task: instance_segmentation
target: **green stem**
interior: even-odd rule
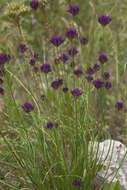
[[[38,110],[39,116],[40,114],[40,109],[36,99],[31,91],[27,89],[23,83],[18,79],[19,78],[15,76],[12,72],[7,69],[6,70],[12,77],[16,79],[16,80],[25,90],[32,98]]]

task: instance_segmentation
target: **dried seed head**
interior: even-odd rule
[[[15,20],[18,20],[21,16],[25,16],[23,15],[27,13],[31,10],[30,7],[26,6],[23,4],[16,2],[10,2],[12,3],[8,3],[8,5],[7,12],[5,14],[9,17]]]

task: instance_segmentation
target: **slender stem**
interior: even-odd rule
[[[45,9],[42,5],[41,9],[42,15],[45,23],[46,29],[48,33],[49,37],[53,36],[52,35],[52,31],[50,26],[49,23],[45,10]]]
[[[25,39],[22,29],[19,19],[16,23],[18,28],[19,34],[21,37],[23,42],[25,43]]]
[[[71,3],[71,0],[68,0],[68,4],[70,7]]]
[[[6,70],[11,76],[15,78],[17,82],[21,85],[32,98],[36,105],[38,110],[39,116],[40,114],[40,109],[37,101],[33,94],[30,90],[26,88],[24,84],[20,81],[21,80],[17,78],[19,77],[17,77],[11,72],[7,69]]]
[[[120,42],[118,33],[116,31],[116,36],[117,50],[116,63],[116,77],[117,91],[117,97],[119,100],[119,79],[120,81],[119,74],[119,64],[120,50]]]
[[[27,44],[26,40],[25,39],[23,31],[19,20],[15,23],[17,24],[19,34],[23,42],[23,43]],[[30,58],[31,58],[31,52],[29,48],[28,47],[27,51]]]

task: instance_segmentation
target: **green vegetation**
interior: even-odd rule
[[[0,189],[11,190],[27,189],[32,190],[72,190],[76,189],[85,190],[120,190],[119,182],[110,184],[108,188],[104,180],[97,182],[97,174],[104,166],[97,163],[97,155],[93,155],[93,146],[89,149],[89,141],[102,141],[109,138],[122,141],[127,144],[127,131],[126,126],[127,122],[126,101],[126,97],[127,93],[126,89],[127,51],[127,38],[126,34],[127,28],[127,19],[126,15],[127,9],[126,1],[114,0],[109,1],[93,0],[68,1],[62,0],[46,0],[34,1],[35,4],[30,4],[32,1],[18,0],[13,2],[5,0],[1,0],[0,7],[0,97]],[[70,4],[77,5],[77,9],[73,12],[69,6]],[[109,18],[102,18],[103,15]]]

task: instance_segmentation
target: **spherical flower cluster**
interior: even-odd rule
[[[87,67],[86,73],[90,75],[92,75],[94,72],[93,68],[89,67],[88,69]]]
[[[46,63],[44,64],[40,67],[41,71],[47,74],[47,73],[51,72],[51,69],[50,64]]]
[[[32,58],[29,62],[29,64],[33,66],[34,64],[35,66],[35,60],[33,59]]]
[[[5,64],[8,60],[9,62],[10,56],[9,54],[8,54],[3,53],[1,54],[0,55],[0,65],[3,64]]]
[[[96,86],[94,87],[98,89],[104,86],[104,82],[102,81],[103,80],[97,79],[93,81],[93,85]]]
[[[113,19],[109,16],[101,15],[103,16],[99,16],[98,19],[98,21],[103,27],[110,23],[112,20]]]
[[[91,82],[93,79],[93,77],[89,75],[85,77],[88,82]]]
[[[81,44],[86,45],[88,42],[89,41],[85,38],[83,38],[80,40]]]
[[[94,64],[93,68],[94,72],[96,72],[100,70],[100,65],[96,64]]]
[[[53,127],[53,123],[50,121],[48,121],[47,124],[47,128],[50,129]]]
[[[77,37],[77,31],[74,29],[68,29],[66,33],[66,36],[71,40],[76,37]]]
[[[60,86],[63,84],[63,80],[61,79],[60,79],[53,81],[51,84],[52,88],[56,89],[60,88],[58,87]]]
[[[34,108],[34,105],[28,102],[24,103],[22,106],[23,110],[27,113],[31,112]]]
[[[70,4],[69,9],[68,11],[74,16],[76,16],[79,12],[79,7],[76,5],[71,5]]]
[[[51,83],[52,88],[57,89],[58,89],[59,85],[58,81],[56,80]]]
[[[104,79],[106,80],[110,78],[110,76],[109,72],[104,72]]]
[[[20,44],[18,48],[20,52],[24,53],[27,49],[26,45],[24,44]]]
[[[30,7],[36,10],[38,8],[39,2],[36,0],[30,2]]]
[[[0,87],[0,94],[4,95],[4,89]]]
[[[77,179],[76,179],[73,181],[73,185],[76,186],[81,186],[81,181]]]
[[[74,69],[74,74],[79,77],[79,75],[80,77],[82,73],[83,75],[83,71],[80,69],[76,69],[75,71]]]
[[[103,64],[108,61],[108,59],[106,55],[102,54],[99,56],[99,60],[101,64]]]
[[[68,49],[68,51],[69,55],[73,56],[77,54],[78,52],[79,51],[75,48],[71,48],[73,49]]]
[[[70,58],[65,54],[63,53],[60,58],[63,62],[65,62]]]
[[[49,129],[52,129],[54,125],[57,129],[58,127],[58,123],[56,121],[54,124],[50,121],[48,121],[46,126],[48,130]]]
[[[25,112],[29,113],[30,112],[34,109],[34,105],[28,102],[27,102],[23,104],[22,107]]]
[[[110,89],[112,86],[111,81],[110,83],[109,81],[105,83],[105,87],[106,89]]]
[[[58,35],[54,36],[50,39],[50,41],[53,45],[57,47],[61,45],[64,41],[65,40],[61,37],[63,36],[56,36]]]
[[[65,87],[62,89],[65,94],[68,90],[68,89],[69,88]]]
[[[123,107],[123,102],[118,102],[115,104],[115,108],[119,110],[118,111],[122,109]]]
[[[77,88],[75,88],[75,89],[71,91],[71,94],[76,98],[80,96],[81,94],[82,96],[82,92]]]

